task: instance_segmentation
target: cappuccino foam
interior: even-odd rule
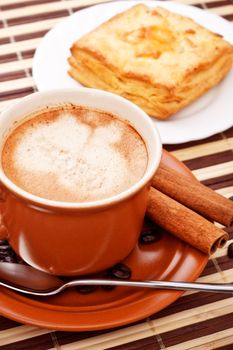
[[[147,151],[143,140],[133,127],[113,114],[80,106],[68,106],[54,107],[37,113],[14,129],[5,142],[2,153],[2,164],[5,174],[17,185],[28,192],[43,198],[60,201],[73,202],[82,202],[103,199],[120,193],[127,189],[142,178],[147,166]]]

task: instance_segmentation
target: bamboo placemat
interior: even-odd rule
[[[212,349],[227,350],[233,350],[233,296],[220,294],[187,292],[176,302],[160,312],[136,324],[126,326],[116,330],[96,332],[64,332],[47,330],[20,324],[0,316],[0,348],[6,350],[24,350],[28,349],[39,350],[52,349],[73,350],[77,349],[88,350],[110,349],[119,350],[155,350],[159,349],[176,350],[189,350],[193,349],[204,350]],[[36,48],[45,33],[63,18],[82,8],[110,0],[0,0],[0,111],[11,103],[36,90],[35,84],[31,75],[32,59]],[[164,146],[167,150],[171,151],[176,157],[185,163],[202,182],[224,195],[228,197],[233,195],[233,127],[225,132],[201,141],[188,143],[176,146]],[[199,280],[203,282],[233,282],[233,260],[227,258],[227,247],[217,252],[209,261],[207,266]],[[194,5],[222,16],[233,22],[233,0],[182,0],[183,3]],[[228,245],[233,242],[233,229],[230,233],[230,240]]]

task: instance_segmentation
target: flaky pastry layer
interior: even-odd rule
[[[162,8],[151,9],[141,3],[112,18],[74,43],[71,49],[71,56],[68,60],[70,65],[69,74],[76,80],[85,86],[107,90],[123,96],[136,103],[152,116],[161,119],[166,119],[196,99],[221,81],[232,67],[233,57],[233,47],[218,35],[209,31],[188,18],[170,12]]]

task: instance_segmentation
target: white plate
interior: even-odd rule
[[[68,66],[67,59],[70,54],[69,50],[73,42],[117,13],[121,12],[132,6],[136,3],[145,3],[151,7],[160,6],[177,13],[190,17],[203,26],[224,36],[224,38],[233,44],[233,27],[231,23],[218,16],[199,9],[194,7],[168,1],[118,1],[109,3],[93,6],[75,13],[62,21],[46,34],[37,49],[34,57],[33,68],[33,76],[37,86],[40,91],[55,88],[76,87],[81,85],[67,75]],[[172,144],[176,144],[193,140],[203,139],[214,134],[225,130],[233,125],[233,68],[228,75],[218,86],[214,88],[170,119],[165,121],[154,120],[160,132],[163,143]]]

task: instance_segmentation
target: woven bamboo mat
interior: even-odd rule
[[[204,350],[210,349],[233,350],[233,296],[219,294],[187,292],[176,302],[160,312],[136,324],[126,326],[116,330],[93,332],[70,332],[50,331],[17,323],[0,316],[0,348],[6,350],[32,349],[36,350],[53,349],[72,350],[76,349],[89,350],[109,349],[120,350],[155,350],[159,349],[176,350],[189,350],[193,349]],[[0,0],[0,111],[11,103],[36,90],[35,84],[31,75],[32,61],[35,49],[45,33],[63,18],[84,7],[107,1],[96,0]],[[178,159],[184,162],[203,183],[228,197],[233,195],[233,127],[225,132],[201,141],[188,143],[176,146],[164,146],[167,150],[171,151]],[[199,280],[203,282],[233,282],[233,261],[226,257],[227,247],[217,252],[209,261],[207,266]],[[233,0],[183,0],[179,2],[194,5],[222,16],[233,22]],[[231,230],[229,243],[233,242],[233,230]]]

